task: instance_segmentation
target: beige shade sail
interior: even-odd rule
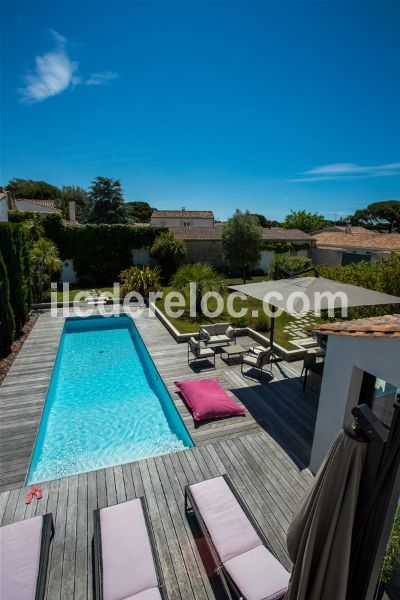
[[[322,277],[298,277],[231,286],[228,289],[240,292],[248,296],[264,301],[267,294],[278,292],[279,296],[268,296],[267,303],[288,312],[301,312],[305,310],[313,311],[319,309],[342,308],[343,293],[347,299],[347,307],[392,304],[400,304],[400,297],[395,296],[361,287],[343,283]],[[305,308],[303,300],[300,295],[308,299],[310,305]]]
[[[320,468],[311,486],[302,499],[294,514],[287,536],[287,545],[289,554],[294,564],[289,589],[286,600],[346,600],[353,527],[360,483],[368,447],[368,443],[358,441],[349,436],[345,431],[341,431]]]

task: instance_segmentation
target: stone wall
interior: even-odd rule
[[[218,267],[223,267],[224,265],[222,242],[219,240],[206,241],[194,240],[187,240],[185,242],[187,250],[187,262],[193,263],[196,262],[206,262]]]

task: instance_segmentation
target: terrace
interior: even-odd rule
[[[92,598],[92,510],[144,495],[147,499],[169,598],[219,598],[220,592],[217,582],[206,572],[202,558],[204,549],[194,524],[185,517],[183,502],[184,485],[224,473],[229,474],[267,537],[272,549],[287,568],[291,565],[286,549],[286,533],[294,507],[312,479],[308,467],[317,409],[317,395],[309,388],[305,395],[302,390],[299,363],[278,363],[273,366],[274,379],[263,381],[241,377],[239,364],[228,365],[217,355],[216,370],[194,369],[186,364],[186,344],[177,344],[157,319],[150,319],[146,314],[134,319],[146,345],[195,444],[192,449],[43,483],[43,499],[25,505],[26,489],[24,483],[64,321],[64,317],[52,318],[43,312],[0,389],[1,436],[3,441],[0,468],[0,523],[4,525],[51,511],[55,520],[55,535],[51,548],[46,598]],[[216,421],[195,427],[192,418],[174,386],[176,380],[217,377],[228,392],[247,408],[246,416]],[[253,341],[248,338],[240,338],[240,343],[246,347]]]

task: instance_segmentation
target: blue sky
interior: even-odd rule
[[[96,175],[121,178],[126,200],[144,200],[159,208],[213,209],[218,218],[228,217],[236,207],[259,212],[272,219],[281,219],[291,208],[318,211],[333,219],[333,213],[346,215],[373,201],[400,197],[400,2],[218,2],[89,1],[2,2],[1,161],[0,182],[4,184],[12,177],[43,179],[58,185],[75,184],[87,187]]]

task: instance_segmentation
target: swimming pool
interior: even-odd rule
[[[63,477],[184,449],[194,445],[158,373],[135,325],[129,315],[107,317],[67,318],[64,327],[49,387],[27,479],[28,484]]]

